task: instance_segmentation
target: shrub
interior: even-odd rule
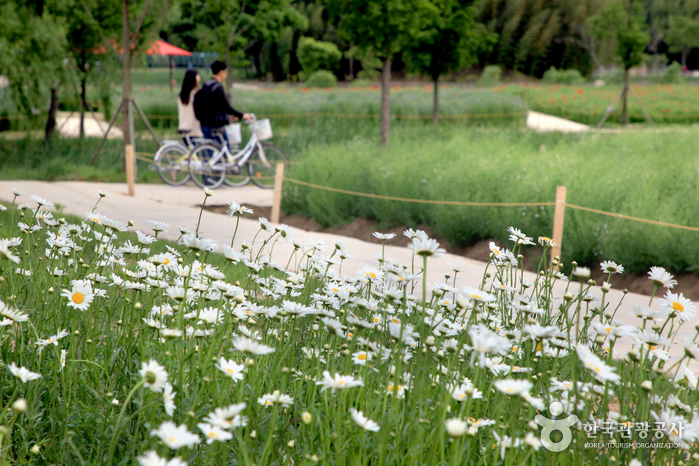
[[[679,62],[673,62],[666,68],[660,78],[659,82],[666,84],[680,84],[684,82],[684,78],[682,76],[682,68]]]
[[[342,57],[342,54],[334,43],[329,42],[319,41],[309,37],[302,37],[299,41],[298,49],[297,53],[299,62],[303,69],[304,77],[308,77],[315,72],[319,70],[334,70]]]
[[[355,79],[357,80],[353,80],[350,84],[350,87],[368,87],[377,84],[375,80],[367,79]]]
[[[331,88],[336,86],[337,80],[334,74],[329,71],[325,70],[319,70],[310,75],[309,77],[305,82],[306,87]]]
[[[501,79],[502,73],[502,69],[497,65],[489,65],[484,68],[483,72],[477,82],[480,86],[493,86],[499,84]]]
[[[581,85],[585,83],[585,80],[579,71],[574,69],[557,69],[552,67],[544,73],[543,80],[545,83],[558,84]]]

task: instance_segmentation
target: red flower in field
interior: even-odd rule
[[[584,90],[583,89],[579,89],[575,92],[579,95],[580,95],[584,94]]]
[[[300,90],[303,92],[307,92],[311,89],[305,87]]]
[[[379,90],[379,86],[371,85],[373,86],[369,86],[369,89],[373,91],[375,91]]]
[[[555,103],[555,99],[554,98],[551,98],[550,97],[549,102],[553,104]]]

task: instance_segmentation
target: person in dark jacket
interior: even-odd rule
[[[231,116],[249,121],[251,116],[247,113],[242,113],[231,107],[224,92],[223,82],[225,82],[228,73],[226,64],[222,61],[216,60],[211,64],[211,68],[213,75],[212,79],[205,82],[202,88],[199,92],[206,96],[197,112],[204,138],[209,139],[214,139],[211,134],[213,130],[229,124]],[[224,131],[223,137],[227,139]]]

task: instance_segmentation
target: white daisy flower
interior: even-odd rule
[[[369,431],[376,432],[380,430],[380,426],[374,421],[364,416],[362,412],[357,410],[354,408],[350,408],[351,417],[357,425],[364,429]]]
[[[75,280],[71,282],[72,288],[70,289],[62,289],[61,296],[68,298],[68,306],[85,312],[90,306],[95,297],[90,282],[86,280]]]
[[[670,289],[674,287],[677,283],[673,276],[669,273],[662,267],[651,267],[649,273],[648,271],[649,278],[655,286],[660,287],[664,287]]]
[[[323,374],[324,379],[314,384],[322,386],[321,392],[329,388],[333,394],[338,390],[351,388],[364,385],[363,381],[348,375],[346,376],[342,376],[337,372],[333,378],[330,374],[326,369]]]
[[[151,359],[148,363],[143,362],[141,370],[139,370],[139,374],[144,378],[146,386],[155,393],[162,391],[165,387],[168,381],[168,374],[164,367],[159,364],[156,360]]]
[[[445,421],[445,427],[448,435],[455,438],[463,436],[467,429],[467,423],[461,419],[455,418],[450,418]]]
[[[151,431],[151,437],[157,436],[165,445],[173,450],[176,450],[183,447],[191,447],[201,442],[200,438],[196,435],[188,431],[187,426],[183,424],[178,427],[173,421],[165,421],[156,429]]]
[[[211,444],[216,441],[221,441],[221,442],[229,440],[233,437],[231,433],[220,428],[207,423],[198,423],[197,426],[201,430],[203,434],[206,439],[207,444]]]
[[[682,322],[687,322],[693,320],[696,316],[696,308],[694,304],[681,293],[677,294],[668,291],[665,296],[659,300],[660,305],[670,312],[674,311]]]
[[[24,383],[41,378],[42,376],[41,374],[30,371],[24,367],[18,367],[14,362],[6,366],[11,373],[18,378]]]
[[[237,381],[242,380],[244,377],[243,371],[246,365],[242,364],[239,364],[232,360],[226,360],[225,358],[221,357],[217,363],[216,368],[223,372],[227,376]]]
[[[439,243],[435,240],[430,238],[419,239],[421,238],[413,238],[413,240],[409,246],[409,249],[415,254],[424,257],[432,257],[436,258],[447,252],[444,249],[439,247]]]
[[[264,355],[269,354],[275,352],[275,348],[259,343],[249,338],[238,336],[233,338],[233,347],[238,350],[254,355]]]
[[[276,404],[278,404],[283,407],[286,408],[290,407],[293,402],[293,398],[286,394],[281,394],[279,390],[275,390],[272,394],[266,394],[257,400],[259,404],[267,407]]]
[[[162,458],[154,451],[149,451],[142,455],[137,457],[140,466],[188,466],[188,462],[184,461],[178,457],[176,457],[168,461],[166,458]]]
[[[613,274],[623,274],[624,270],[623,266],[616,263],[612,261],[605,261],[600,264],[601,270],[606,273]]]

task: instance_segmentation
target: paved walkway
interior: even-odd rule
[[[0,181],[0,200],[8,202],[13,198],[11,188],[15,187],[28,195],[19,198],[18,202],[30,202],[29,195],[35,194],[53,202],[62,212],[83,217],[91,210],[98,198],[97,188],[108,192],[112,195],[101,201],[97,210],[105,216],[125,223],[130,220],[134,221],[135,228],[147,233],[151,232],[146,222],[152,220],[167,222],[170,226],[169,233],[160,236],[174,241],[179,235],[178,226],[195,229],[204,195],[200,189],[194,186],[172,187],[164,185],[136,185],[136,197],[126,196],[127,189],[125,184],[115,183],[18,181]],[[486,263],[451,254],[446,254],[440,258],[428,261],[428,279],[433,280],[443,280],[445,274],[454,275],[449,264],[454,264],[466,271],[458,276],[457,285],[479,286]],[[342,274],[351,275],[364,266],[377,266],[376,257],[381,255],[382,245],[342,236],[352,257],[343,264]],[[207,201],[208,205],[229,203],[234,200],[239,203],[263,206],[272,206],[272,191],[251,187],[239,188],[221,188],[215,191],[215,195]],[[200,232],[206,238],[216,240],[221,246],[230,244],[236,221],[224,215],[203,211]],[[306,231],[290,227],[292,237],[303,244],[323,239],[328,248],[332,248],[338,235]],[[647,305],[649,297],[629,292],[617,316],[622,321],[636,326],[641,322],[627,313],[629,303]],[[236,239],[237,246],[244,240],[251,242],[259,228],[258,221],[241,219]],[[409,265],[412,254],[407,247],[386,246],[385,256]],[[294,247],[288,241],[280,241],[274,248],[274,260],[285,265]],[[608,302],[617,303],[622,296],[621,291],[613,289],[608,295]],[[683,354],[680,345],[674,345],[671,354]],[[684,330],[688,333],[693,332],[693,323],[687,323]],[[533,282],[535,275],[527,272],[524,277]],[[616,347],[622,350],[628,346],[626,341]]]
[[[547,132],[556,131],[566,133],[576,133],[589,131],[590,127],[586,125],[554,116],[532,111],[527,112],[526,126],[538,132]]]

